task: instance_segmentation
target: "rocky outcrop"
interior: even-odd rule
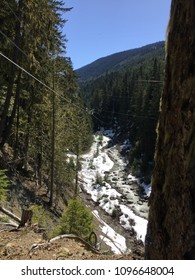
[[[149,221],[146,239],[146,259],[195,259],[195,113],[194,111],[195,105],[195,22],[194,18],[195,12],[195,0],[184,1],[178,0],[172,0],[171,13],[167,37],[165,81],[161,104],[161,109],[156,147],[155,162],[156,162],[152,180],[152,191],[150,201]]]

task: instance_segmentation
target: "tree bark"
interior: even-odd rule
[[[166,58],[165,81],[162,97],[157,141],[156,145],[155,164],[152,180],[152,190],[150,202],[149,220],[145,247],[146,259],[195,259],[195,154],[195,94],[195,23],[194,19],[195,9],[195,0],[190,0],[186,1],[172,0],[171,13],[168,31]]]
[[[28,225],[31,225],[32,218],[33,214],[32,210],[23,210],[22,213],[21,222],[20,220],[19,228],[22,227],[24,227],[28,222]]]
[[[51,144],[51,172],[50,189],[50,193],[49,204],[51,208],[53,203],[54,189],[54,176],[55,158],[55,125],[56,127],[55,118],[55,113],[56,115],[55,108],[56,110],[55,101],[55,92],[54,94],[55,86],[55,63],[54,61],[53,68],[53,84],[52,101],[52,127]]]
[[[14,103],[11,115],[9,118],[9,121],[5,128],[6,128],[3,132],[3,134],[1,135],[3,135],[1,143],[2,147],[5,144],[9,137],[11,132],[12,126],[13,126],[16,114],[18,105],[19,105],[20,91],[21,74],[21,70],[19,70],[19,74],[18,75],[16,91],[15,96]]]

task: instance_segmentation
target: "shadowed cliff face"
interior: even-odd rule
[[[164,90],[162,95],[161,106],[161,112],[159,121],[155,160],[156,164],[154,169],[152,183],[152,191],[150,201],[150,207],[149,220],[146,241],[146,259],[195,259],[195,114],[194,110],[195,106],[195,20],[195,0],[184,1],[178,0],[173,0],[172,2],[170,19],[167,38],[166,62]]]

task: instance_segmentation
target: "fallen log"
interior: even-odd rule
[[[1,226],[10,227],[8,226],[13,227],[18,227],[18,224],[10,222],[8,223],[1,222],[0,225]]]
[[[29,254],[32,250],[43,248],[45,246],[47,246],[52,243],[59,240],[66,238],[74,239],[78,241],[79,241],[84,244],[86,248],[90,250],[94,253],[98,254],[102,254],[102,252],[101,252],[96,248],[95,248],[89,243],[82,238],[76,235],[72,234],[62,234],[64,235],[60,235],[56,237],[55,237],[44,243],[38,244],[33,244],[29,250]]]
[[[15,221],[19,223],[21,222],[21,219],[14,214],[8,210],[1,206],[0,207],[0,211],[6,215],[8,216]]]
[[[0,223],[0,233],[3,232],[8,232],[12,231],[17,230],[18,226],[18,224],[10,222],[11,223]]]
[[[97,247],[95,247],[91,244],[82,238],[76,235],[72,234],[64,234],[53,238],[52,240],[51,238],[49,242],[55,242],[57,240],[64,239],[62,238],[67,238],[74,239],[83,243],[85,246],[86,247],[92,251],[93,252],[97,254],[101,254],[101,253]]]

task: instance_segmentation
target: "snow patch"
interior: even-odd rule
[[[143,242],[144,244],[145,240],[146,233],[147,227],[147,220],[136,215],[135,215],[131,209],[124,205],[120,205],[120,208],[123,214],[120,218],[120,221],[123,226],[127,229],[131,229],[132,226],[133,228],[137,234],[137,239],[141,239]],[[134,225],[131,226],[129,222],[129,218],[130,219],[134,221]],[[122,224],[125,222],[125,225]]]
[[[128,177],[129,181],[134,182],[135,182],[139,185],[144,189],[145,193],[147,196],[148,197],[150,196],[151,192],[151,184],[146,184],[143,182],[144,183],[140,183],[139,178],[136,177],[131,174],[129,174]]]
[[[114,163],[113,162],[108,156],[105,152],[100,152],[98,157],[97,155],[97,157],[93,159],[93,165],[96,169],[98,171],[101,173],[105,173],[103,172],[108,171],[113,167]]]
[[[116,254],[121,254],[127,252],[126,240],[124,237],[117,233],[108,225],[101,219],[97,210],[92,211],[92,212],[102,225],[101,228],[102,233],[104,233],[107,237],[100,235],[100,238],[110,247],[111,247],[112,252],[113,252]]]
[[[147,196],[150,197],[151,191],[151,184],[140,183],[142,184],[140,184],[141,186],[144,190]]]

